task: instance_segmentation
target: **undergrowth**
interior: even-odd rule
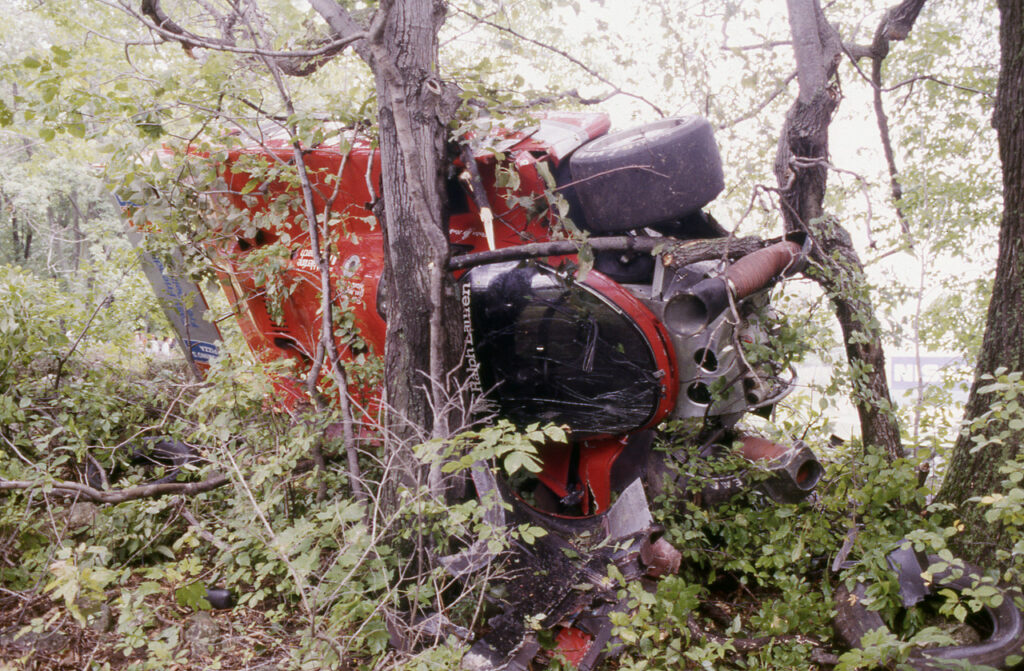
[[[180,363],[126,362],[108,354],[112,347],[129,350],[135,318],[113,306],[69,302],[50,281],[0,267],[0,479],[0,665],[9,668],[168,669],[221,668],[452,669],[495,611],[487,596],[493,569],[461,582],[438,568],[437,557],[480,541],[499,552],[512,534],[484,523],[488,505],[466,498],[444,500],[428,495],[419,471],[394,477],[404,461],[387,456],[406,452],[422,462],[443,458],[451,492],[464,491],[472,464],[495,459],[509,471],[536,468],[533,437],[496,422],[448,442],[397,447],[382,428],[367,422],[360,433],[359,459],[369,501],[353,499],[343,449],[330,427],[339,417],[302,408],[282,411],[275,406],[275,371],[230,348],[199,384]],[[908,659],[917,644],[946,641],[930,615],[902,607],[886,555],[903,542],[956,566],[949,544],[961,531],[956,510],[933,503],[914,459],[891,462],[870,448],[804,436],[825,461],[826,473],[816,493],[799,504],[775,504],[758,490],[759,469],[727,458],[684,471],[683,486],[662,487],[652,506],[669,542],[682,553],[682,569],[646,591],[638,582],[621,589],[629,608],[613,617],[623,654],[605,665],[611,669],[722,669],[867,668]],[[1003,490],[973,501],[1014,540],[994,558],[1001,569],[962,593],[946,593],[934,610],[956,622],[1003,597],[990,586],[1022,583],[1024,571],[1024,462],[1005,464]],[[875,633],[865,649],[846,651],[832,634],[836,590],[864,583],[867,608],[883,613],[889,630]],[[104,493],[158,481],[199,483],[220,475],[227,483],[209,491],[97,504],[53,488],[60,482],[75,482]],[[1006,373],[991,379],[992,411],[1012,432],[1024,427],[1020,374]],[[721,506],[701,506],[701,483],[739,468],[751,484]],[[145,463],[138,452],[154,439],[179,441],[194,450],[195,459],[183,465]],[[661,448],[685,455],[688,442],[666,430]],[[234,608],[214,609],[217,588],[231,591]],[[544,531],[523,527],[512,532],[530,543]],[[327,458],[321,464],[311,457],[316,447]]]

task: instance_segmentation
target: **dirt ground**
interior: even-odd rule
[[[146,628],[141,648],[133,649],[127,646],[128,637],[119,629],[116,617],[105,604],[83,608],[86,624],[80,623],[64,606],[43,595],[7,591],[0,595],[0,671],[14,671],[151,668],[171,671],[205,669],[272,671],[283,668],[280,638],[288,632],[270,622],[258,611],[242,607],[219,611],[191,612],[178,606],[171,597],[159,597],[154,604],[155,622]]]

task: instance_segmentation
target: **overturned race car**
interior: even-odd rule
[[[466,670],[526,669],[542,645],[526,618],[553,633],[558,649],[577,669],[590,670],[616,651],[611,615],[627,608],[607,570],[614,565],[623,580],[648,583],[679,569],[680,554],[663,538],[648,507],[648,493],[683,477],[679,462],[736,451],[770,473],[756,484],[771,499],[792,503],[810,495],[824,471],[805,444],[783,445],[739,430],[738,423],[747,413],[767,414],[793,387],[793,377],[776,362],[745,357],[743,348],[768,342],[772,327],[768,292],[780,278],[800,272],[807,264],[808,240],[797,234],[770,240],[733,237],[703,209],[724,189],[722,165],[709,122],[698,117],[672,118],[611,134],[604,114],[548,113],[524,130],[502,130],[473,144],[488,149],[464,153],[449,186],[451,269],[459,283],[470,385],[485,396],[498,415],[522,426],[548,422],[568,427],[567,441],[538,445],[541,471],[525,481],[511,482],[485,467],[472,468],[473,491],[490,505],[487,521],[497,526],[537,525],[549,532],[531,544],[514,541],[500,559],[512,565],[500,611],[462,660]],[[308,368],[322,333],[320,267],[296,214],[269,216],[295,189],[257,166],[289,163],[293,149],[283,138],[271,139],[231,152],[221,174],[227,186],[218,206],[246,216],[250,225],[225,229],[211,248],[217,271],[248,345],[260,359],[288,359]],[[382,232],[369,208],[380,195],[380,152],[367,140],[350,134],[303,152],[316,210],[334,212],[330,273],[338,288],[336,302],[351,312],[359,339],[336,342],[342,357],[383,353],[387,309]],[[148,255],[147,271],[191,362],[201,368],[216,352],[217,329],[204,316],[200,288],[175,275]],[[272,302],[251,260],[284,236],[293,250],[281,274],[289,290]],[[473,543],[440,561],[454,577],[471,576],[497,559],[484,543]],[[696,427],[686,455],[652,449],[658,425],[677,419]],[[750,484],[737,477],[717,477],[701,485],[695,494],[703,505],[715,505]],[[302,386],[281,380],[282,397],[302,398]],[[549,202],[556,193],[563,215],[531,204]],[[589,272],[578,272],[583,254],[593,261]],[[512,169],[515,180],[499,178]],[[186,305],[189,293],[201,299]]]

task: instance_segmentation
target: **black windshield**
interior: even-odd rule
[[[512,262],[478,267],[469,272],[472,332],[482,385],[505,417],[522,424],[539,421],[567,424],[578,434],[620,433],[640,427],[651,419],[661,399],[660,371],[656,370],[653,351],[642,331],[628,315],[595,290],[570,279],[545,266],[527,262]]]

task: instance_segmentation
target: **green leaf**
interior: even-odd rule
[[[200,582],[194,582],[175,589],[175,597],[177,602],[181,607],[188,608],[195,610],[208,610],[212,607],[205,597],[206,593],[206,588],[204,584]]]
[[[556,189],[556,182],[554,177],[550,170],[549,165],[545,162],[539,162],[535,164],[535,166],[538,173],[543,180],[548,189]]]
[[[55,45],[50,47],[50,51],[54,54],[54,61],[59,65],[65,65],[71,60],[71,51],[59,46]]]
[[[508,453],[504,460],[503,464],[506,474],[513,475],[526,466],[526,461],[524,456],[521,452],[513,451]]]
[[[164,587],[159,583],[155,581],[144,581],[136,588],[135,593],[136,598],[143,598],[150,595],[159,594],[164,592]]]
[[[544,536],[548,533],[546,529],[538,526],[532,526],[527,523],[519,525],[518,532],[523,541],[529,545],[533,545],[537,539]]]

